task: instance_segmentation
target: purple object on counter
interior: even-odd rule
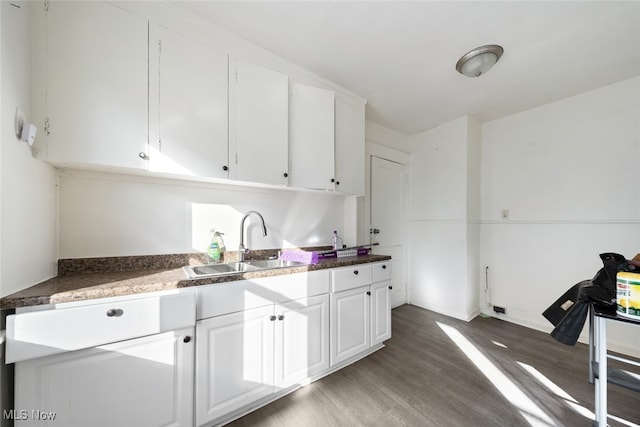
[[[322,259],[328,259],[337,258],[337,252],[335,251],[329,251],[331,252],[326,252],[319,255],[319,258]]]
[[[282,251],[279,257],[280,260],[288,261],[292,261],[304,263],[309,264],[317,264],[319,258],[317,252],[313,251],[309,252],[305,251]]]

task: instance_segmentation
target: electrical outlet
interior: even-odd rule
[[[502,209],[501,214],[502,219],[507,220],[509,219],[509,214],[510,216],[509,209]]]

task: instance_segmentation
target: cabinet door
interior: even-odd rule
[[[290,159],[291,171],[290,184],[295,187],[317,189],[334,189],[334,92],[297,83],[291,85],[290,128]]]
[[[196,329],[196,425],[202,425],[271,394],[275,391],[273,370],[274,336],[273,305],[207,319],[197,322]]]
[[[228,55],[160,26],[159,85],[159,140],[150,144],[150,170],[203,177],[228,178]]]
[[[16,420],[16,426],[63,426],[67,427],[110,426],[192,426],[193,400],[193,366],[194,348],[193,327],[88,349],[54,355],[16,363],[16,382],[15,407],[29,410],[24,420]]]
[[[282,389],[300,382],[329,368],[329,296],[326,294],[304,299],[297,300],[280,305],[276,307],[277,320],[276,325],[276,348],[275,365],[276,385]]]
[[[370,348],[370,303],[369,286],[354,289],[331,294],[331,366],[337,364]]]
[[[390,282],[377,282],[370,286],[371,292],[371,345],[373,346],[383,342],[391,337],[391,310],[389,292]]]
[[[288,179],[288,76],[256,65],[236,60],[232,89],[231,104],[232,115],[231,120],[235,146],[235,170],[233,175],[237,180],[271,184],[287,185]]]
[[[47,16],[46,83],[49,132],[47,139],[47,159],[58,164],[88,164],[143,169],[148,166],[139,154],[147,151],[148,139],[148,20],[106,2],[50,2]]]
[[[335,105],[335,168],[336,190],[345,194],[364,195],[365,160],[364,151],[365,129],[365,109],[364,105],[353,100],[347,100],[336,96]]]

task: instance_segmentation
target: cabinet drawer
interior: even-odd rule
[[[338,292],[363,286],[370,285],[372,280],[372,272],[371,265],[355,265],[357,266],[347,267],[331,270],[331,276],[332,292]]]
[[[174,330],[195,325],[195,292],[184,292],[178,294],[164,295],[60,309],[56,309],[11,315],[7,317],[6,363],[10,363],[68,351],[76,350]]]
[[[269,277],[252,280],[243,280],[199,287],[197,289],[197,305],[196,316],[198,320],[264,306],[327,293],[329,292],[329,275],[328,270]]]
[[[372,264],[373,276],[373,282],[376,282],[390,280],[392,276],[391,265],[391,261],[384,262]]]

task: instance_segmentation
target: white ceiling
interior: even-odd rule
[[[406,134],[414,134],[467,114],[485,122],[629,78],[640,75],[640,1],[586,1],[487,2],[429,1],[284,1],[179,1],[174,4],[197,14],[203,18],[351,90],[367,99],[367,119]],[[468,78],[457,73],[455,66],[458,59],[469,50],[485,44],[499,44],[505,49],[504,55],[491,71],[479,78]]]

